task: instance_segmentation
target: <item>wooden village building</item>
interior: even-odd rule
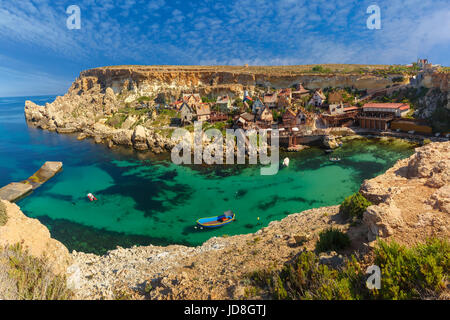
[[[202,102],[201,98],[199,94],[183,94],[182,101],[187,104],[191,107],[195,107],[194,108]]]
[[[255,116],[254,114],[245,112],[238,117],[236,122],[237,126],[244,129],[248,129],[254,126],[255,120]]]
[[[296,126],[297,124],[297,113],[291,109],[290,108],[286,110],[282,116],[282,123],[283,127],[287,128],[291,128]]]
[[[194,108],[190,106],[186,103],[184,102],[180,108],[180,117],[182,125],[191,124],[192,124],[195,117],[195,112]]]
[[[219,111],[224,112],[229,112],[232,108],[232,103],[231,98],[227,95],[223,96],[219,96],[216,101],[216,106]]]
[[[301,85],[303,84],[297,84],[295,87],[294,91],[292,91],[292,99],[301,99],[305,96],[309,95],[310,91],[306,89]]]
[[[278,98],[277,100],[278,96],[276,93],[268,93],[264,95],[263,101],[265,105],[271,109],[277,108]]]
[[[345,107],[342,103],[335,105],[329,105],[329,113],[321,113],[320,118],[325,125],[329,127],[346,127],[353,126],[357,120],[360,110],[357,106]]]
[[[299,129],[301,126],[306,125],[307,121],[307,114],[303,111],[300,108],[297,112],[290,108],[286,110],[286,111],[282,116],[282,126],[288,130],[291,130],[295,128]]]
[[[211,116],[210,105],[207,103],[201,103],[197,106],[196,110],[197,120],[200,121],[209,121]]]
[[[253,101],[252,108],[252,113],[256,114],[257,113],[266,106],[264,104],[259,97]]]
[[[212,123],[217,122],[227,121],[228,119],[228,115],[225,113],[218,111],[212,111],[210,117],[209,121]]]
[[[326,100],[326,96],[324,94],[321,89],[319,89],[315,91],[309,103],[307,104],[317,107],[321,107],[325,101]]]
[[[403,103],[367,103],[362,107],[362,111],[359,116],[359,120],[361,128],[370,129],[385,130],[389,128],[390,122],[396,118],[400,118],[404,116],[409,112],[410,108],[409,104]]]
[[[280,90],[277,96],[277,107],[280,109],[285,109],[289,107],[291,103],[292,97],[292,93],[290,88],[286,88],[288,89],[284,89]]]
[[[273,121],[273,115],[271,110],[267,106],[259,110],[256,116],[257,122],[258,127],[263,128],[270,127]]]

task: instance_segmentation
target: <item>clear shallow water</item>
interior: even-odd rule
[[[387,143],[376,139],[348,141],[337,153],[343,159],[339,164],[331,163],[322,149],[314,148],[298,153],[289,153],[291,167],[282,169],[276,176],[260,176],[258,166],[191,167],[174,165],[166,159],[138,153],[128,150],[110,150],[102,145],[97,145],[90,141],[77,141],[75,135],[61,135],[27,127],[23,114],[25,98],[0,98],[0,185],[25,179],[33,173],[46,161],[64,161],[63,171],[18,204],[28,216],[37,218],[49,227],[53,237],[61,241],[71,250],[102,253],[117,246],[156,244],[160,245],[175,244],[197,245],[214,236],[239,234],[253,232],[272,221],[281,219],[289,214],[311,208],[338,204],[347,196],[357,191],[363,180],[381,174],[399,159],[407,157],[413,153],[413,145],[403,142]],[[218,230],[199,230],[194,228],[195,222],[200,217],[217,215],[231,208],[237,215],[237,221]],[[39,104],[52,101],[55,97],[34,97],[29,99]],[[89,192],[94,193],[100,201],[93,203],[89,202],[85,195]]]

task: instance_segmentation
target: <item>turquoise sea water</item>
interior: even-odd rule
[[[259,166],[175,166],[169,159],[122,149],[112,151],[102,145],[97,145],[90,141],[77,141],[75,135],[60,135],[28,127],[23,116],[23,109],[26,98],[0,98],[0,185],[25,179],[37,170],[46,161],[64,161],[63,171],[18,204],[27,215],[38,219],[49,227],[53,237],[61,241],[71,250],[102,253],[117,246],[156,244],[160,245],[175,244],[198,245],[213,236],[230,235],[253,232],[275,220],[279,220],[289,214],[311,208],[338,204],[347,196],[357,191],[363,180],[381,174],[399,159],[407,157],[413,153],[413,146],[406,143],[387,143],[376,139],[347,142],[337,153],[343,160],[338,163],[331,163],[322,149],[314,148],[298,153],[289,153],[291,167],[282,169],[276,176],[260,176]],[[237,214],[237,221],[217,230],[200,230],[194,228],[196,220],[201,217],[214,216],[231,209]],[[39,105],[52,101],[55,97],[28,97]],[[92,203],[85,198],[88,192],[95,194],[100,201]]]

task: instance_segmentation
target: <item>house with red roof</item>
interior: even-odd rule
[[[272,109],[277,107],[278,99],[278,97],[276,93],[268,93],[264,95],[263,101],[266,106]]]
[[[367,103],[362,107],[364,112],[372,113],[376,114],[383,113],[390,113],[394,115],[396,117],[401,117],[406,115],[410,110],[410,105],[406,103]]]
[[[394,119],[404,117],[410,110],[409,104],[405,103],[367,103],[362,107],[362,111],[359,117],[360,127],[368,129],[387,130]]]

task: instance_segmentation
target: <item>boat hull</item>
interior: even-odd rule
[[[218,228],[228,224],[234,221],[235,221],[235,214],[234,214],[230,217],[226,217],[228,218],[224,221],[219,221],[220,216],[205,218],[198,219],[196,224],[204,228]]]

